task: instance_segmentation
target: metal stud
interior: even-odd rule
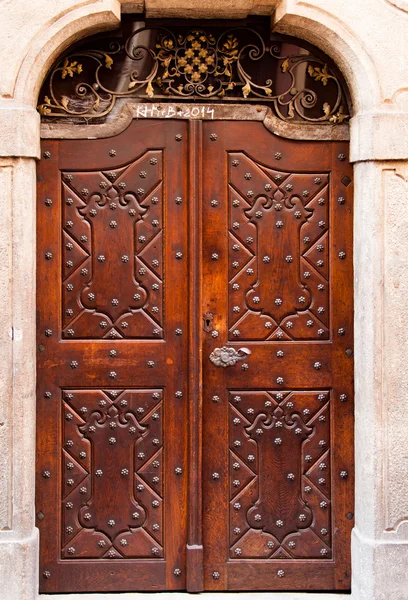
[[[323,365],[319,362],[315,362],[314,365],[313,365],[316,370],[319,370],[322,366]]]
[[[340,396],[339,397],[341,402],[345,402],[347,399],[347,395],[345,394],[340,394]]]
[[[182,473],[183,472],[181,467],[176,467],[174,471],[176,475],[181,475]]]
[[[346,159],[346,154],[342,153],[341,152],[338,156],[338,159],[341,161],[345,161]]]
[[[175,140],[179,142],[180,141],[182,140],[182,134],[179,133],[175,135]]]
[[[214,571],[212,574],[212,576],[214,580],[218,580],[220,577],[220,573],[218,571]]]
[[[345,329],[343,328],[339,328],[338,331],[338,335],[343,336],[345,335]]]
[[[43,574],[43,578],[48,579],[51,577],[51,573],[50,572],[46,570],[47,571],[43,571],[42,576]]]
[[[343,197],[338,197],[338,199],[337,200],[340,205],[343,205],[345,202],[345,198]]]
[[[181,252],[177,252],[175,255],[176,259],[181,260],[183,256],[183,253]]]
[[[210,203],[212,207],[217,207],[218,205],[218,200],[214,199],[210,201]]]
[[[45,159],[49,159],[51,156],[51,155],[50,151],[44,151],[43,156]]]
[[[212,479],[214,480],[218,480],[220,477],[219,473],[215,472],[212,475]]]
[[[48,479],[52,476],[51,475],[50,471],[47,470],[43,472],[42,475],[44,479]]]
[[[180,577],[182,572],[181,569],[177,568],[176,567],[173,571],[174,576],[179,577]]]
[[[111,371],[110,373],[109,371],[109,377],[112,379],[116,378],[117,374],[115,371]]]
[[[177,336],[181,336],[183,332],[181,328],[177,328],[175,331],[175,333]]]
[[[47,260],[51,260],[53,256],[54,255],[50,252],[46,252],[45,255],[45,259]]]
[[[214,261],[218,260],[219,256],[217,253],[212,253],[211,257]]]
[[[338,253],[338,257],[341,259],[345,259],[346,255],[347,254],[343,251],[341,251]]]
[[[348,476],[348,472],[346,470],[342,470],[340,473],[340,477],[343,479],[346,479]]]
[[[211,133],[210,136],[210,140],[212,141],[216,141],[217,139],[217,134],[215,133]]]
[[[274,155],[274,156],[276,160],[280,160],[282,157],[282,153],[280,152],[276,152]]]

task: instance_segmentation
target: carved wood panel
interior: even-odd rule
[[[230,215],[229,238],[229,281],[230,285],[229,302],[229,340],[257,340],[328,339],[329,307],[328,235],[329,223],[328,204],[329,174],[311,174],[291,173],[270,169],[254,161],[243,153],[229,153],[229,207]]]
[[[61,558],[111,558],[118,559],[163,557],[163,429],[163,390],[70,390],[62,392],[63,442],[61,452],[63,483],[61,530],[62,541]],[[106,493],[108,484],[116,491],[111,497]]]
[[[63,282],[63,338],[162,338],[163,290],[163,251],[162,151],[148,151],[130,165],[106,172],[63,172]]]
[[[329,391],[285,392],[234,391],[229,393],[230,483],[230,558],[249,558],[254,559],[277,558],[305,558],[322,559],[331,557],[331,518],[330,435]]]

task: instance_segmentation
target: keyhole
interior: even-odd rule
[[[210,312],[208,312],[203,315],[203,320],[204,322],[203,327],[204,331],[208,332],[212,330],[212,325],[211,325],[213,318],[213,314]]]

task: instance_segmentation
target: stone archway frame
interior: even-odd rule
[[[375,67],[362,42],[341,20],[310,2],[299,0],[262,0],[253,11],[265,14],[275,11],[272,22],[276,31],[307,40],[331,56],[343,72],[351,93],[355,116],[351,122],[351,160],[355,162],[355,282],[356,460],[356,525],[353,538],[353,600],[371,600],[384,597],[389,584],[381,582],[381,560],[400,566],[399,577],[404,572],[398,540],[408,517],[402,517],[395,526],[391,518],[388,538],[380,537],[387,517],[380,514],[384,496],[382,470],[376,464],[383,446],[378,442],[383,360],[381,352],[381,327],[383,300],[381,285],[383,274],[383,246],[377,242],[384,212],[382,202],[382,172],[373,161],[398,160],[407,156],[408,140],[393,146],[389,143],[391,131],[397,132],[395,115],[379,115],[380,93]],[[39,116],[35,110],[39,89],[48,69],[59,54],[78,39],[117,26],[120,21],[121,2],[117,0],[87,0],[75,4],[53,19],[33,39],[19,70],[14,90],[15,103],[10,109],[6,133],[1,151],[2,186],[9,190],[10,203],[6,208],[6,216],[13,222],[8,237],[10,244],[14,241],[12,258],[13,271],[11,343],[4,358],[11,366],[9,379],[12,401],[9,417],[13,417],[13,430],[10,434],[13,450],[13,466],[6,475],[7,527],[3,529],[0,541],[0,562],[13,564],[13,569],[8,570],[3,585],[7,597],[16,600],[33,600],[37,597],[38,541],[33,517],[34,495],[35,414],[35,161],[39,156]],[[224,7],[221,15],[215,2],[195,2],[184,0],[147,0],[146,4],[165,16],[177,16],[177,10],[184,10],[183,16],[215,18],[229,16]],[[390,162],[387,174],[394,186],[399,163]],[[122,1],[123,5],[132,6],[137,11],[143,9],[142,3]],[[248,0],[233,3],[245,6],[242,16],[253,4]],[[302,594],[289,595],[287,599],[302,598]],[[337,594],[326,598],[340,599]],[[372,502],[366,503],[368,492]]]

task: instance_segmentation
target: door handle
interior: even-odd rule
[[[252,353],[248,348],[243,347],[237,350],[232,347],[225,346],[221,348],[215,348],[211,354],[210,354],[209,358],[214,365],[219,366],[225,368],[229,366],[234,366],[236,362],[244,359]]]

